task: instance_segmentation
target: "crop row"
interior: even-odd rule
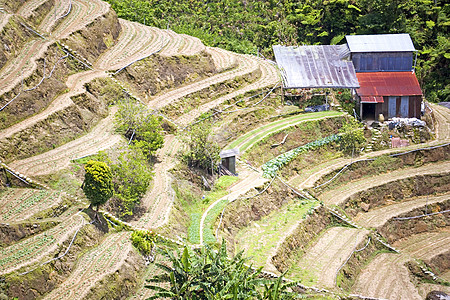
[[[255,57],[247,55],[241,55],[242,59],[247,63],[251,62],[251,65],[255,66],[255,70],[260,69],[261,75],[257,80],[235,91],[217,99],[209,102],[202,105],[196,109],[192,110],[188,113],[183,115],[176,120],[178,123],[185,126],[200,116],[201,114],[211,110],[223,103],[245,93],[267,87],[271,87],[277,83],[279,79],[278,78],[277,71],[275,67],[262,59],[258,59]]]
[[[47,295],[44,299],[81,299],[86,296],[92,287],[106,275],[117,271],[125,260],[132,248],[128,232],[110,234],[100,245],[79,258],[78,264],[75,269],[67,279],[56,289]]]
[[[11,164],[15,168],[21,172],[36,175],[40,175],[51,174],[68,166],[71,160],[87,155],[97,153],[97,152],[108,148],[122,141],[121,136],[113,133],[112,125],[112,121],[115,110],[113,108],[108,117],[99,122],[97,126],[93,128],[91,132],[79,138],[52,150],[39,155],[22,160],[16,161]]]
[[[66,240],[79,228],[85,224],[84,218],[81,221],[79,216],[74,214],[74,209],[66,213],[70,215],[63,222],[40,234],[36,235],[5,248],[4,247],[0,253],[0,274],[6,274],[25,266],[38,262],[41,259],[46,255],[56,250],[59,244],[60,244]]]
[[[0,196],[2,202],[0,205],[0,221],[19,221],[24,220],[31,216],[36,212],[47,208],[61,200],[60,193],[47,190],[19,189],[12,198],[6,199]]]
[[[299,147],[282,154],[275,158],[265,163],[262,167],[263,173],[263,177],[267,178],[271,178],[277,175],[278,170],[302,153],[319,148],[319,147],[338,141],[341,137],[338,135],[331,135],[331,136],[311,142]]]

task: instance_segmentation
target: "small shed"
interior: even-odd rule
[[[356,90],[357,96],[360,102],[360,114],[364,120],[376,120],[381,113],[386,118],[398,117],[407,118],[420,118],[421,114],[422,91],[414,73],[410,72],[366,72],[362,73],[356,73],[361,87]]]
[[[236,156],[239,155],[239,149],[237,148],[233,148],[235,149],[231,149],[220,151],[219,155],[221,159],[221,164],[232,173],[236,175]]]

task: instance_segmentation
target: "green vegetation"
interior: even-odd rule
[[[161,133],[162,132],[161,121],[161,117],[156,117],[144,106],[130,99],[122,101],[119,105],[119,109],[115,116],[115,123],[117,130],[125,135],[132,142],[131,147],[134,148],[139,149],[149,158],[155,154],[158,149],[163,147],[164,139]]]
[[[119,214],[120,217],[132,215],[134,207],[139,204],[141,199],[144,195],[151,181],[152,177],[151,167],[141,149],[137,148],[133,148],[125,152],[122,152],[119,156],[116,163],[110,162],[111,169],[113,175],[114,199],[118,208]]]
[[[219,158],[220,149],[217,143],[211,139],[210,135],[212,130],[212,124],[207,122],[200,122],[199,124],[193,125],[183,138],[189,149],[183,154],[183,160],[188,166],[205,170],[210,170],[212,174],[214,167]]]
[[[212,190],[204,195],[201,199],[195,199],[195,196],[185,191],[183,191],[178,188],[174,188],[178,199],[180,199],[184,211],[190,215],[190,220],[188,230],[188,238],[191,243],[198,244],[200,241],[200,221],[203,213],[209,205],[228,194],[227,188],[239,179],[233,176],[222,176],[216,181]],[[216,219],[218,214],[214,207],[208,214],[205,225],[205,228],[212,228]],[[208,241],[215,242],[214,236],[212,234],[212,229],[209,229],[208,235]]]
[[[340,135],[331,135],[331,136],[311,142],[299,147],[284,153],[273,159],[265,163],[262,167],[263,173],[263,177],[267,178],[271,178],[276,176],[278,171],[285,165],[294,159],[302,153],[312,150],[316,149],[323,146],[340,140]]]
[[[209,244],[215,243],[216,242],[216,238],[213,231],[214,229],[214,225],[217,219],[223,210],[227,205],[230,201],[227,199],[223,199],[223,200],[216,204],[208,213],[204,221],[203,234],[203,242]]]
[[[154,0],[108,0],[120,17],[153,26],[164,28],[168,26],[177,32],[184,33],[198,37],[207,45],[220,47],[237,52],[257,54],[258,49],[266,56],[272,56],[271,46],[275,44],[295,45],[308,44],[338,44],[344,42],[345,35],[352,34],[410,33],[418,53],[417,75],[428,99],[432,101],[449,101],[450,96],[449,71],[448,64],[450,57],[449,19],[450,5],[443,0],[398,0],[394,1],[372,0],[334,0],[324,1],[318,0],[296,1],[291,0],[273,1],[251,1],[229,0],[225,1],[175,0],[160,1]]]
[[[105,162],[89,160],[85,166],[85,178],[83,183],[82,188],[86,196],[90,201],[92,205],[96,206],[98,211],[99,206],[103,204],[112,197],[113,193],[112,178],[111,169]]]
[[[146,287],[157,291],[150,299],[170,298],[175,299],[253,299],[266,299],[270,300],[281,299],[293,299],[301,297],[296,293],[290,291],[290,287],[295,286],[296,282],[284,283],[282,276],[276,279],[266,279],[260,278],[261,268],[255,270],[250,266],[246,265],[248,259],[243,257],[242,251],[233,257],[228,257],[226,246],[224,241],[217,252],[207,246],[199,250],[191,250],[185,247],[182,253],[164,250],[163,254],[168,258],[170,266],[163,264],[155,264],[165,272],[146,281],[152,283]],[[160,283],[168,283],[163,287],[159,286]]]
[[[146,231],[148,230],[137,230],[132,233],[131,239],[133,246],[135,246],[143,255],[148,256],[152,254],[152,251],[155,245],[156,240],[156,236],[154,232],[152,230]]]
[[[346,154],[350,154],[355,155],[359,154],[359,153],[366,142],[363,131],[362,124],[358,122],[353,118],[351,118],[344,122],[342,127],[339,131],[341,137],[340,140],[340,146],[342,151]]]
[[[316,201],[303,200],[293,199],[279,210],[274,211],[260,220],[255,222],[253,226],[244,227],[236,236],[240,246],[239,248],[244,247],[246,248],[245,254],[251,258],[251,261],[258,265],[265,265],[268,257],[276,244],[280,239],[280,233],[286,233],[297,224],[300,220],[305,219],[307,215],[312,213],[312,209],[319,203]]]

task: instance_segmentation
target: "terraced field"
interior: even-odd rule
[[[439,174],[443,174],[450,170],[450,162],[446,161],[441,163],[433,164],[417,168],[408,168],[391,172],[392,173],[383,174],[364,179],[347,184],[343,186],[320,195],[319,199],[330,205],[338,205],[342,203],[352,195],[358,192],[366,190],[372,187],[381,185],[385,183],[391,182],[406,178],[412,177],[418,175]]]
[[[107,275],[116,272],[125,261],[130,251],[132,251],[132,246],[128,237],[129,233],[126,232],[109,235],[99,246],[82,256],[78,261],[78,263],[71,275],[56,289],[47,295],[44,299],[82,299],[87,295],[91,288],[95,287],[96,283]]]
[[[18,222],[27,219],[37,212],[44,210],[62,201],[61,193],[55,191],[41,190],[18,188],[9,188],[0,193],[0,222]]]
[[[62,221],[61,223],[42,233],[38,234],[7,247],[3,248],[0,254],[0,275],[4,275],[24,267],[32,265],[39,262],[45,257],[53,252],[65,241],[71,239],[75,232],[84,225],[86,224],[86,220],[77,213],[75,209],[70,209],[61,217]]]
[[[39,113],[0,132],[0,140],[9,138],[30,128],[39,122],[50,120],[53,114],[63,112],[75,105],[71,98],[86,92],[85,85],[97,78],[109,76],[107,72],[119,70],[156,52],[163,57],[179,55],[195,55],[204,51],[211,56],[218,73],[208,78],[175,87],[151,98],[146,105],[153,109],[161,109],[185,97],[233,79],[261,72],[255,80],[211,101],[205,103],[186,113],[178,112],[175,122],[183,127],[195,121],[201,114],[212,110],[227,101],[255,90],[273,87],[279,83],[279,73],[270,62],[253,56],[237,54],[217,48],[206,47],[197,38],[120,19],[121,33],[93,63],[91,70],[72,74],[66,80],[68,91],[52,100],[49,106]],[[330,227],[321,233],[311,245],[307,245],[305,254],[295,259],[288,276],[294,279],[302,279],[305,283],[336,290],[336,273],[357,247],[366,240],[369,232],[366,228],[377,228],[393,217],[423,206],[448,200],[448,193],[441,195],[408,199],[399,203],[374,209],[358,214],[354,220],[365,228]],[[17,54],[0,71],[0,95],[20,86],[22,80],[36,71],[36,61],[44,56],[49,46],[87,28],[110,10],[110,6],[101,0],[71,0],[58,2],[44,18],[37,31],[44,34],[46,39],[36,37],[28,41]],[[448,250],[450,236],[448,230],[412,236],[395,244],[402,254],[384,253],[377,255],[359,275],[352,291],[363,295],[393,299],[418,299],[422,296],[411,281],[410,274],[404,264],[413,258],[429,259]],[[109,234],[96,246],[81,255],[67,278],[46,295],[44,299],[82,299],[102,284],[102,280],[113,274],[119,274],[135,251],[131,244],[129,232],[115,232]],[[21,173],[33,176],[49,175],[67,168],[72,160],[125,144],[124,138],[114,133],[113,120],[117,107],[111,107],[108,115],[84,135],[44,153],[9,164]],[[59,219],[60,223],[51,228],[3,248],[0,254],[0,275],[31,270],[55,253],[63,243],[67,243],[87,222],[77,207],[71,207]],[[240,231],[242,249],[254,255],[254,260],[270,271],[279,272],[270,261],[284,240],[290,236],[301,222],[306,209],[287,206]],[[178,162],[177,152],[183,147],[179,138],[173,135],[166,135],[164,148],[158,150],[152,186],[141,201],[146,211],[141,218],[132,222],[136,227],[153,229],[167,224],[175,195],[171,187],[172,179],[170,171]],[[0,222],[9,223],[24,221],[39,212],[62,202],[61,191],[9,188],[0,193]],[[444,174],[450,170],[450,163],[446,161],[417,168],[410,168],[358,180],[322,194],[318,197],[327,205],[339,204],[358,192],[390,182],[420,174]],[[243,135],[230,144],[228,148],[239,148],[241,153],[249,150],[253,145],[275,133],[304,122],[343,116],[338,112],[321,112],[289,117],[260,127]],[[205,242],[205,227],[212,225],[207,216],[226,201],[231,202],[253,189],[267,184],[268,180],[261,177],[259,170],[240,163],[238,167],[240,181],[230,187],[228,195],[212,203],[203,213],[199,226],[200,244]],[[346,165],[351,159],[339,158],[311,168],[291,180],[295,187],[305,188],[314,186],[321,177]],[[432,105],[436,119],[436,140],[429,143],[430,146],[450,141],[450,114],[447,108]],[[29,17],[46,0],[29,0],[16,12],[0,13],[0,30],[12,16]],[[391,149],[368,154],[362,157],[374,157],[397,150]],[[134,299],[143,299],[149,296],[149,291],[141,289]],[[425,145],[414,145],[406,149],[420,148]],[[151,267],[147,275],[153,275]],[[306,206],[316,204],[316,200]]]

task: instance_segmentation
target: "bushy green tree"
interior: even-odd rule
[[[91,160],[86,163],[85,168],[85,178],[83,183],[82,188],[86,196],[90,201],[92,205],[97,207],[97,212],[100,205],[104,204],[107,200],[111,198],[113,194],[112,177],[111,171],[109,166],[104,162]]]
[[[114,192],[114,198],[120,212],[120,217],[129,216],[133,214],[133,209],[139,204],[141,199],[145,194],[150,183],[153,175],[150,167],[143,152],[138,147],[121,153],[117,159],[116,163],[110,162],[111,166],[112,174],[114,174],[113,182]]]
[[[184,161],[191,167],[199,168],[205,170],[211,170],[213,173],[214,164],[218,161],[220,149],[217,143],[210,138],[212,128],[211,124],[207,122],[201,122],[197,124],[192,126],[189,130],[184,137],[184,142],[187,144],[188,148],[183,157]]]
[[[130,141],[132,147],[140,149],[147,157],[153,156],[158,149],[163,147],[164,143],[164,138],[162,134],[161,118],[154,115],[143,105],[130,99],[122,101],[119,105],[119,109],[115,116],[115,123],[117,130],[125,135]]]
[[[343,123],[343,125],[339,131],[339,135],[341,136],[339,143],[342,151],[346,154],[355,154],[355,155],[359,153],[366,142],[366,138],[364,136],[363,125],[353,118],[349,118],[348,120]]]

